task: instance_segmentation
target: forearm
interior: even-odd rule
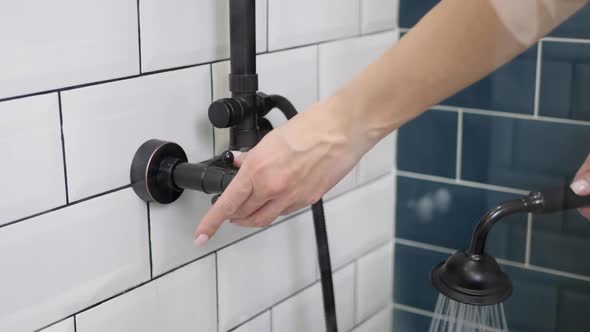
[[[407,34],[378,60],[366,68],[353,80],[325,102],[349,122],[346,128],[354,128],[355,134],[363,137],[369,147],[380,139],[434,105],[485,76],[518,55],[584,5],[588,1],[576,0],[514,0],[443,0]]]

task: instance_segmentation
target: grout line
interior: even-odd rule
[[[142,48],[141,39],[141,35],[140,8],[140,0],[137,0],[137,14],[138,34],[138,43],[139,63],[139,72],[141,75],[142,71],[142,51],[141,46]]]
[[[541,80],[541,73],[542,51],[542,45],[543,45],[542,41],[539,41],[537,47],[537,53],[536,72],[535,83],[534,106],[534,112],[533,117],[538,119],[539,113],[540,92]]]
[[[35,330],[32,332],[40,332],[44,329],[70,318],[75,317],[80,314],[93,309],[114,299],[134,291],[139,288],[147,285],[161,278],[179,270],[200,260],[205,259],[212,254],[210,254],[198,258],[175,268],[167,272],[157,276],[150,280],[147,280],[128,288],[128,289],[121,291],[93,304],[56,321]]]
[[[73,316],[74,332],[77,332],[77,319],[75,315]]]
[[[150,280],[154,279],[153,258],[152,253],[153,251],[152,246],[151,225],[151,220],[150,203],[146,201],[147,217],[148,235],[149,255],[150,275]]]
[[[269,315],[269,331],[272,332],[273,332],[273,312],[271,308],[268,309]]]
[[[458,251],[457,250],[440,246],[430,244],[416,241],[399,238],[394,239],[395,244],[399,244],[407,246],[419,248],[446,254],[453,254]]]
[[[362,18],[363,12],[362,8],[363,0],[357,0],[358,8],[358,36],[362,36],[363,34],[363,16]]]
[[[503,265],[509,266],[531,271],[538,272],[571,279],[590,282],[590,276],[581,275],[573,273],[537,266],[533,265],[525,266],[524,263],[507,260],[506,259],[496,258],[497,262]],[[405,239],[395,239],[395,243],[420,249],[423,249],[446,254],[452,254],[456,252],[456,250],[448,248],[429,244]]]
[[[456,112],[462,111],[462,108],[454,106],[442,105],[435,105],[428,108],[431,110],[445,111]]]
[[[68,91],[93,86],[121,81],[169,72],[181,70],[228,61],[230,57],[228,57],[206,62],[202,62],[157,70],[144,72],[137,74],[96,81],[46,90],[0,98],[0,102],[8,101],[52,93],[63,91]],[[271,54],[308,47],[321,45],[320,44],[343,40],[358,38],[358,36],[348,36],[320,41],[313,43],[298,45],[291,47],[258,53],[257,55]],[[379,34],[388,31],[394,32],[394,29],[390,29],[382,31],[363,35],[368,36]]]
[[[62,107],[61,92],[57,92],[58,100],[59,116],[60,124],[61,140],[62,156],[64,172],[65,192],[66,200],[66,204],[69,204],[69,190],[68,186],[67,167],[66,161],[65,142],[63,126],[63,114]]]
[[[268,52],[269,50],[269,30],[270,12],[270,1],[272,0],[266,0],[266,22],[265,20],[266,26],[266,47],[265,51]]]
[[[553,42],[575,43],[582,43],[586,44],[590,43],[590,39],[582,39],[572,38],[554,37],[546,37],[542,38],[542,41]]]
[[[215,279],[216,285],[215,283],[216,291],[216,313],[217,331],[220,332],[220,328],[219,307],[219,285],[218,264],[218,257],[217,250],[214,254],[215,262]]]
[[[397,303],[394,303],[392,308],[410,313],[416,314],[429,317],[434,319],[434,313],[426,310],[414,307],[401,304]]]
[[[555,123],[572,124],[577,125],[590,126],[590,121],[576,120],[562,118],[542,116],[535,117],[534,115],[513,113],[497,111],[489,110],[466,108],[461,109],[464,113],[481,115],[488,116],[494,116],[508,118],[527,120],[548,122]]]
[[[457,139],[456,162],[456,180],[457,182],[461,181],[462,161],[462,152],[463,130],[463,112],[459,109],[457,116],[458,120],[457,129]]]
[[[353,321],[356,325],[359,315],[360,317],[359,312],[358,303],[359,299],[358,292],[359,267],[359,263],[358,261],[362,256],[356,259],[352,264],[354,264],[354,279],[353,300],[353,314],[354,312]]]
[[[284,298],[277,302],[272,304],[268,307],[259,312],[255,313],[253,316],[233,327],[228,330],[228,332],[234,331],[245,324],[249,322],[268,311],[270,311],[272,316],[272,309],[277,306],[288,300],[315,286],[319,284],[319,281],[315,280],[314,281],[293,293]]]
[[[590,126],[590,121],[582,120],[577,120],[565,118],[551,117],[538,115],[538,116],[527,114],[523,114],[482,109],[470,108],[461,108],[452,106],[440,105],[436,105],[428,108],[432,110],[456,112],[462,111],[463,113],[480,115],[487,116],[492,116],[508,118],[555,123],[566,124],[580,125],[585,126]]]
[[[590,277],[573,273],[551,269],[534,265],[529,265],[526,269],[532,270],[532,271],[544,273],[572,279],[588,282],[590,282]],[[522,267],[520,266],[515,266],[518,267]],[[522,268],[525,268],[523,265]]]
[[[430,175],[398,170],[397,172],[398,176],[402,176],[403,177],[429,181],[463,186],[480,189],[490,190],[521,195],[527,195],[529,191],[520,189],[500,186],[476,182],[464,180],[459,180],[448,178]]]
[[[354,325],[350,331],[354,331],[369,321],[385,311],[390,311],[394,309],[394,305],[395,304],[391,303],[380,308],[375,312],[371,314],[367,317]]]
[[[320,82],[321,84],[320,65],[320,55],[321,57],[320,51],[320,47],[318,44],[316,47],[316,79],[317,83],[316,92],[316,102],[320,100],[321,98],[321,87]]]
[[[238,325],[226,331],[228,332],[232,332],[238,329],[244,325],[258,318],[264,314],[268,311],[270,314],[270,308],[267,308],[261,312],[258,313],[249,318]]]
[[[531,248],[532,240],[532,231],[533,215],[532,213],[528,213],[527,218],[527,227],[526,238],[525,257],[525,261],[524,265],[527,267],[531,266],[530,265]]]
[[[59,320],[53,322],[49,324],[43,326],[33,331],[34,332],[42,332],[46,329],[53,327],[53,326],[64,322],[69,319],[74,319],[74,324],[76,324],[75,321],[75,317],[76,316],[72,315]]]
[[[214,91],[213,70],[213,65],[211,64],[209,65],[210,77],[210,102],[213,103],[214,101]],[[216,154],[216,139],[215,128],[212,124],[211,126],[213,147],[212,146],[213,151],[212,156],[214,157]]]
[[[43,211],[34,214],[0,225],[0,229],[36,218],[41,216],[47,214],[81,203],[88,201],[92,199],[97,198],[126,189],[130,188],[132,186],[129,184],[124,186],[120,187],[104,192],[97,194],[63,205],[59,206]]]

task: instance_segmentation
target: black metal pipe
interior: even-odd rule
[[[178,188],[195,190],[210,194],[220,193],[224,191],[234,177],[235,177],[236,171],[230,170],[221,167],[199,163],[185,163],[177,164],[172,173],[172,181]]]
[[[522,199],[517,199],[506,202],[489,211],[481,219],[473,233],[472,239],[468,253],[476,255],[480,255],[484,253],[484,249],[489,232],[498,221],[504,217],[519,212],[528,212],[530,207],[526,200],[521,198]]]
[[[230,0],[230,38],[231,74],[236,75],[256,75],[256,42],[255,13],[255,0]]]
[[[256,107],[256,93],[258,89],[258,80],[256,70],[256,37],[255,14],[255,0],[230,0],[230,53],[231,71],[229,79],[232,97],[238,99],[243,103],[245,110],[244,115],[241,121],[230,128],[230,150],[248,150],[257,144],[260,135],[258,127]]]

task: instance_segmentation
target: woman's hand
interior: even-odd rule
[[[577,194],[583,196],[590,195],[590,155],[589,155],[578,171],[574,180],[571,185],[571,189]],[[579,209],[579,212],[586,218],[590,221],[590,207]]]
[[[269,225],[279,216],[291,213],[316,202],[348,173],[363,155],[377,141],[366,138],[358,124],[352,125],[350,120],[338,116],[337,108],[328,101],[321,104],[317,104],[268,134],[249,152],[236,154],[235,164],[240,170],[227,188],[200,222],[195,234],[195,244],[201,245],[214,235],[224,221],[230,219],[234,224],[252,227],[263,227]]]

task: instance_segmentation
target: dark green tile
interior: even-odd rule
[[[559,26],[553,31],[552,31],[549,36],[570,38],[590,39],[590,5],[587,5],[579,11],[566,21]]]
[[[398,332],[424,332],[428,331],[430,326],[431,318],[426,316],[412,313],[397,309],[395,309],[393,315],[393,331]]]
[[[567,212],[538,216],[534,216],[531,250],[531,263],[540,266],[568,272],[578,274],[590,276],[590,261],[588,258],[588,252],[590,252],[590,222],[584,218],[576,211],[567,211]]]
[[[398,177],[397,183],[396,224],[396,237],[451,248],[457,250],[467,248],[470,242],[473,230],[483,215],[490,209],[505,201],[517,198],[517,195],[487,190],[420,180],[402,177]],[[527,214],[520,214],[503,219],[491,231],[487,243],[486,251],[497,257],[517,261],[524,262],[526,242]]]
[[[455,157],[457,146],[457,113],[444,111],[430,110],[401,127],[398,132],[397,163],[400,170],[423,173],[433,175],[445,177],[455,177],[456,167]]]
[[[402,28],[411,28],[431,9],[440,1],[438,0],[422,0],[418,1],[414,0],[400,0],[399,5],[399,26]]]
[[[467,108],[471,108],[525,114],[534,114],[534,104],[537,56],[537,47],[534,46],[494,72],[441,103],[445,105]]]
[[[590,151],[590,126],[549,122],[471,114],[464,114],[462,152],[462,178],[467,180],[530,190],[538,190],[545,187],[569,184],[578,169]]]
[[[542,51],[541,80],[539,106],[539,114],[545,116],[567,118],[590,121],[590,44],[586,43],[554,42],[543,42]]]

